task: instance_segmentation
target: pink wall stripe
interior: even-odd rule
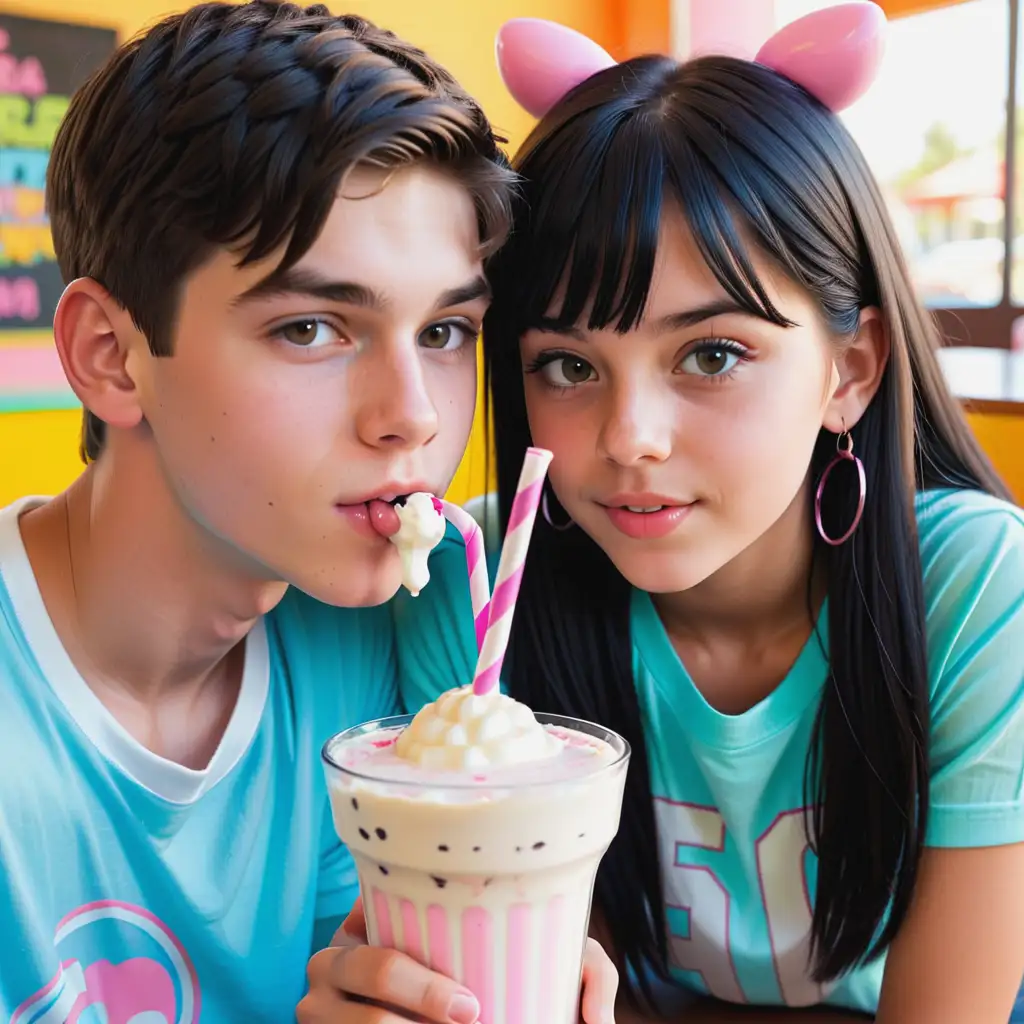
[[[55,347],[51,345],[46,346],[6,347],[0,346],[0,390],[11,391],[67,388],[67,381]]]

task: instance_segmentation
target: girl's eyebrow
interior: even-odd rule
[[[690,327],[717,316],[736,315],[761,319],[731,298],[723,297],[693,308],[667,314],[653,322],[652,329],[654,334],[663,334]],[[541,332],[570,337],[577,341],[584,342],[588,339],[586,332],[575,326],[563,325],[557,318],[541,317],[531,329]]]

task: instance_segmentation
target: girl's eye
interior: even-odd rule
[[[322,319],[306,318],[283,325],[274,332],[290,344],[303,348],[317,348],[336,343],[341,336],[338,330],[330,323]]]
[[[745,353],[739,346],[725,342],[714,341],[700,345],[685,356],[680,365],[682,372],[694,375],[708,377],[718,377],[726,375],[741,361]]]
[[[477,332],[470,325],[449,321],[429,325],[419,336],[418,341],[422,347],[436,351],[456,351],[475,339]]]
[[[594,371],[592,366],[582,358],[572,355],[553,355],[553,357],[542,362],[534,369],[540,371],[548,383],[556,387],[567,388],[575,387],[588,382],[594,378]]]

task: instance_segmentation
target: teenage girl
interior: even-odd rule
[[[511,241],[489,265],[494,300],[483,330],[495,425],[500,521],[507,519],[525,447],[538,444],[556,455],[523,580],[504,685],[531,708],[597,720],[619,730],[634,748],[620,832],[600,870],[594,903],[629,990],[651,998],[666,983],[732,1003],[784,1006],[826,1004],[875,1015],[884,1024],[1006,1024],[1024,968],[1024,518],[980,451],[936,362],[937,330],[917,299],[878,185],[833,108],[843,104],[842,55],[825,15],[802,22],[806,50],[823,61],[637,58],[618,64],[556,26],[529,23],[529,76],[516,88],[516,34],[502,38],[505,79],[534,110],[545,89],[556,100],[516,158],[523,185]],[[451,577],[400,608],[407,703],[414,707],[471,676],[475,650],[461,553],[451,544],[435,556],[432,574]],[[871,60],[870,39],[846,73],[854,79]],[[454,643],[451,619],[467,627]]]

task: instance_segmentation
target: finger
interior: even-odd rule
[[[339,993],[321,989],[314,992],[308,992],[299,1003],[296,1009],[296,1018],[297,1024],[324,1024],[341,1019],[341,1014],[346,1011],[345,1002]],[[352,1017],[346,1016],[346,1022],[352,1021]]]
[[[365,944],[368,940],[366,920],[361,898],[357,899],[352,909],[332,939],[331,946],[348,946]]]
[[[308,989],[315,992],[320,988],[327,987],[332,991],[337,991],[333,983],[333,974],[334,962],[337,958],[337,949],[327,948],[316,953],[307,964]]]
[[[411,1018],[388,1010],[370,1003],[364,1004],[347,1000],[339,993],[328,994],[322,991],[315,994],[309,994],[299,1003],[296,1013],[296,1024],[337,1024],[342,1020],[347,1024],[410,1024]]]
[[[406,955],[395,951],[366,946],[353,946],[336,951],[332,979],[337,988],[350,995],[371,999],[438,1024],[476,1024],[480,1011],[479,1003],[474,996],[456,982],[425,967]]]
[[[344,999],[341,992],[335,987],[331,979],[333,965],[338,955],[337,950],[325,949],[314,955],[307,965],[308,991],[296,1008],[296,1016],[297,1024],[324,1024],[341,1019],[341,1015],[345,1010]]]
[[[587,941],[582,976],[583,990],[581,1008],[582,1017],[586,1024],[613,1024],[615,1017],[615,1003],[619,982],[617,970],[602,946],[591,937]]]

